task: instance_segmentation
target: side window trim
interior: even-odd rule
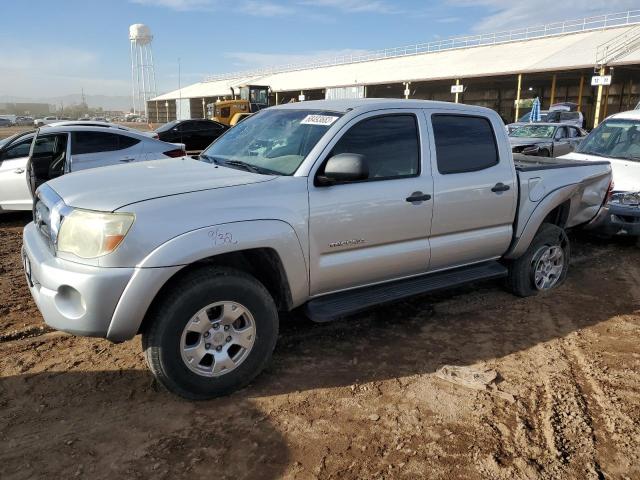
[[[448,111],[435,111],[425,110],[426,117],[428,118],[428,124],[431,135],[429,143],[433,146],[432,156],[435,168],[440,175],[452,175],[477,172],[498,166],[503,162],[500,154],[500,150],[496,135],[496,132],[491,118],[483,115],[477,114],[462,113],[454,110]],[[442,172],[438,163],[438,157],[436,144],[435,129],[433,123],[433,117],[438,117],[438,116],[474,118],[485,120],[489,125],[496,155],[496,162],[490,165],[472,169],[456,172]]]
[[[395,180],[419,177],[422,173],[422,165],[423,157],[422,152],[423,140],[422,142],[423,134],[418,115],[415,111],[411,110],[405,111],[396,111],[384,113],[376,113],[372,115],[363,115],[363,118],[356,117],[344,127],[344,131],[338,132],[327,147],[327,151],[320,156],[321,160],[317,162],[318,166],[313,173],[314,180],[320,173],[326,163],[331,157],[335,147],[346,134],[353,128],[363,122],[375,119],[393,116],[412,116],[415,123],[418,146],[418,157],[417,172],[413,174],[399,176],[370,178],[365,180],[349,182],[337,184],[334,186],[359,183],[365,183],[388,180]]]

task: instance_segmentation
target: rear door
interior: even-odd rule
[[[425,112],[428,121],[432,150],[432,164],[434,191],[433,216],[430,239],[431,251],[430,271],[474,263],[497,258],[506,252],[511,243],[517,198],[516,174],[509,145],[497,116],[469,115],[449,110],[430,109]]]
[[[429,243],[428,238],[431,222],[432,204],[431,199],[413,202],[408,199],[418,192],[431,196],[432,184],[429,151],[420,140],[426,129],[420,110],[389,110],[382,114],[373,112],[359,116],[344,127],[328,147],[326,155],[316,164],[309,180],[310,283],[312,296],[337,290],[365,285],[426,272],[429,264]],[[319,187],[314,180],[330,157],[341,153],[352,153],[364,156],[369,166],[369,180]]]
[[[34,135],[30,134],[16,140],[11,144],[0,150],[0,209],[7,210],[30,210],[32,206],[32,199],[26,171],[29,154]]]
[[[144,159],[140,139],[109,131],[72,131],[70,171],[75,171],[111,165],[128,163]]]

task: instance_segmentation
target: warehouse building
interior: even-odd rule
[[[453,101],[489,107],[499,112],[506,121],[513,121],[527,111],[531,99],[538,95],[544,109],[557,102],[574,102],[584,114],[587,126],[592,126],[609,114],[634,108],[640,100],[640,10],[495,33],[455,38],[379,51],[360,56],[345,57],[303,65],[292,65],[209,77],[203,81],[156,97],[149,102],[149,121],[161,123],[178,118],[203,118],[207,113],[207,106],[219,100],[228,99],[243,85],[269,85],[271,105],[295,101],[340,97],[401,98]],[[603,86],[592,86],[593,76],[604,77]]]

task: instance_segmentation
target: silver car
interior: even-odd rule
[[[164,142],[133,131],[91,126],[49,126],[42,129],[17,135],[0,145],[0,211],[32,210],[32,191],[41,184],[52,178],[75,171],[104,166],[184,156],[184,145]]]

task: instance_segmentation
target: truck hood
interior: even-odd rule
[[[196,160],[190,157],[164,159],[84,170],[62,176],[49,182],[48,185],[57,192],[67,205],[74,207],[102,211],[113,211],[124,206],[151,199],[198,191],[243,185],[273,180],[275,176],[257,174],[237,169],[214,165]]]
[[[572,152],[561,157],[563,159],[567,159],[585,161],[609,161],[611,165],[614,185],[614,190],[624,192],[640,192],[640,162],[630,160],[605,157],[591,154],[585,154],[577,152]]]

